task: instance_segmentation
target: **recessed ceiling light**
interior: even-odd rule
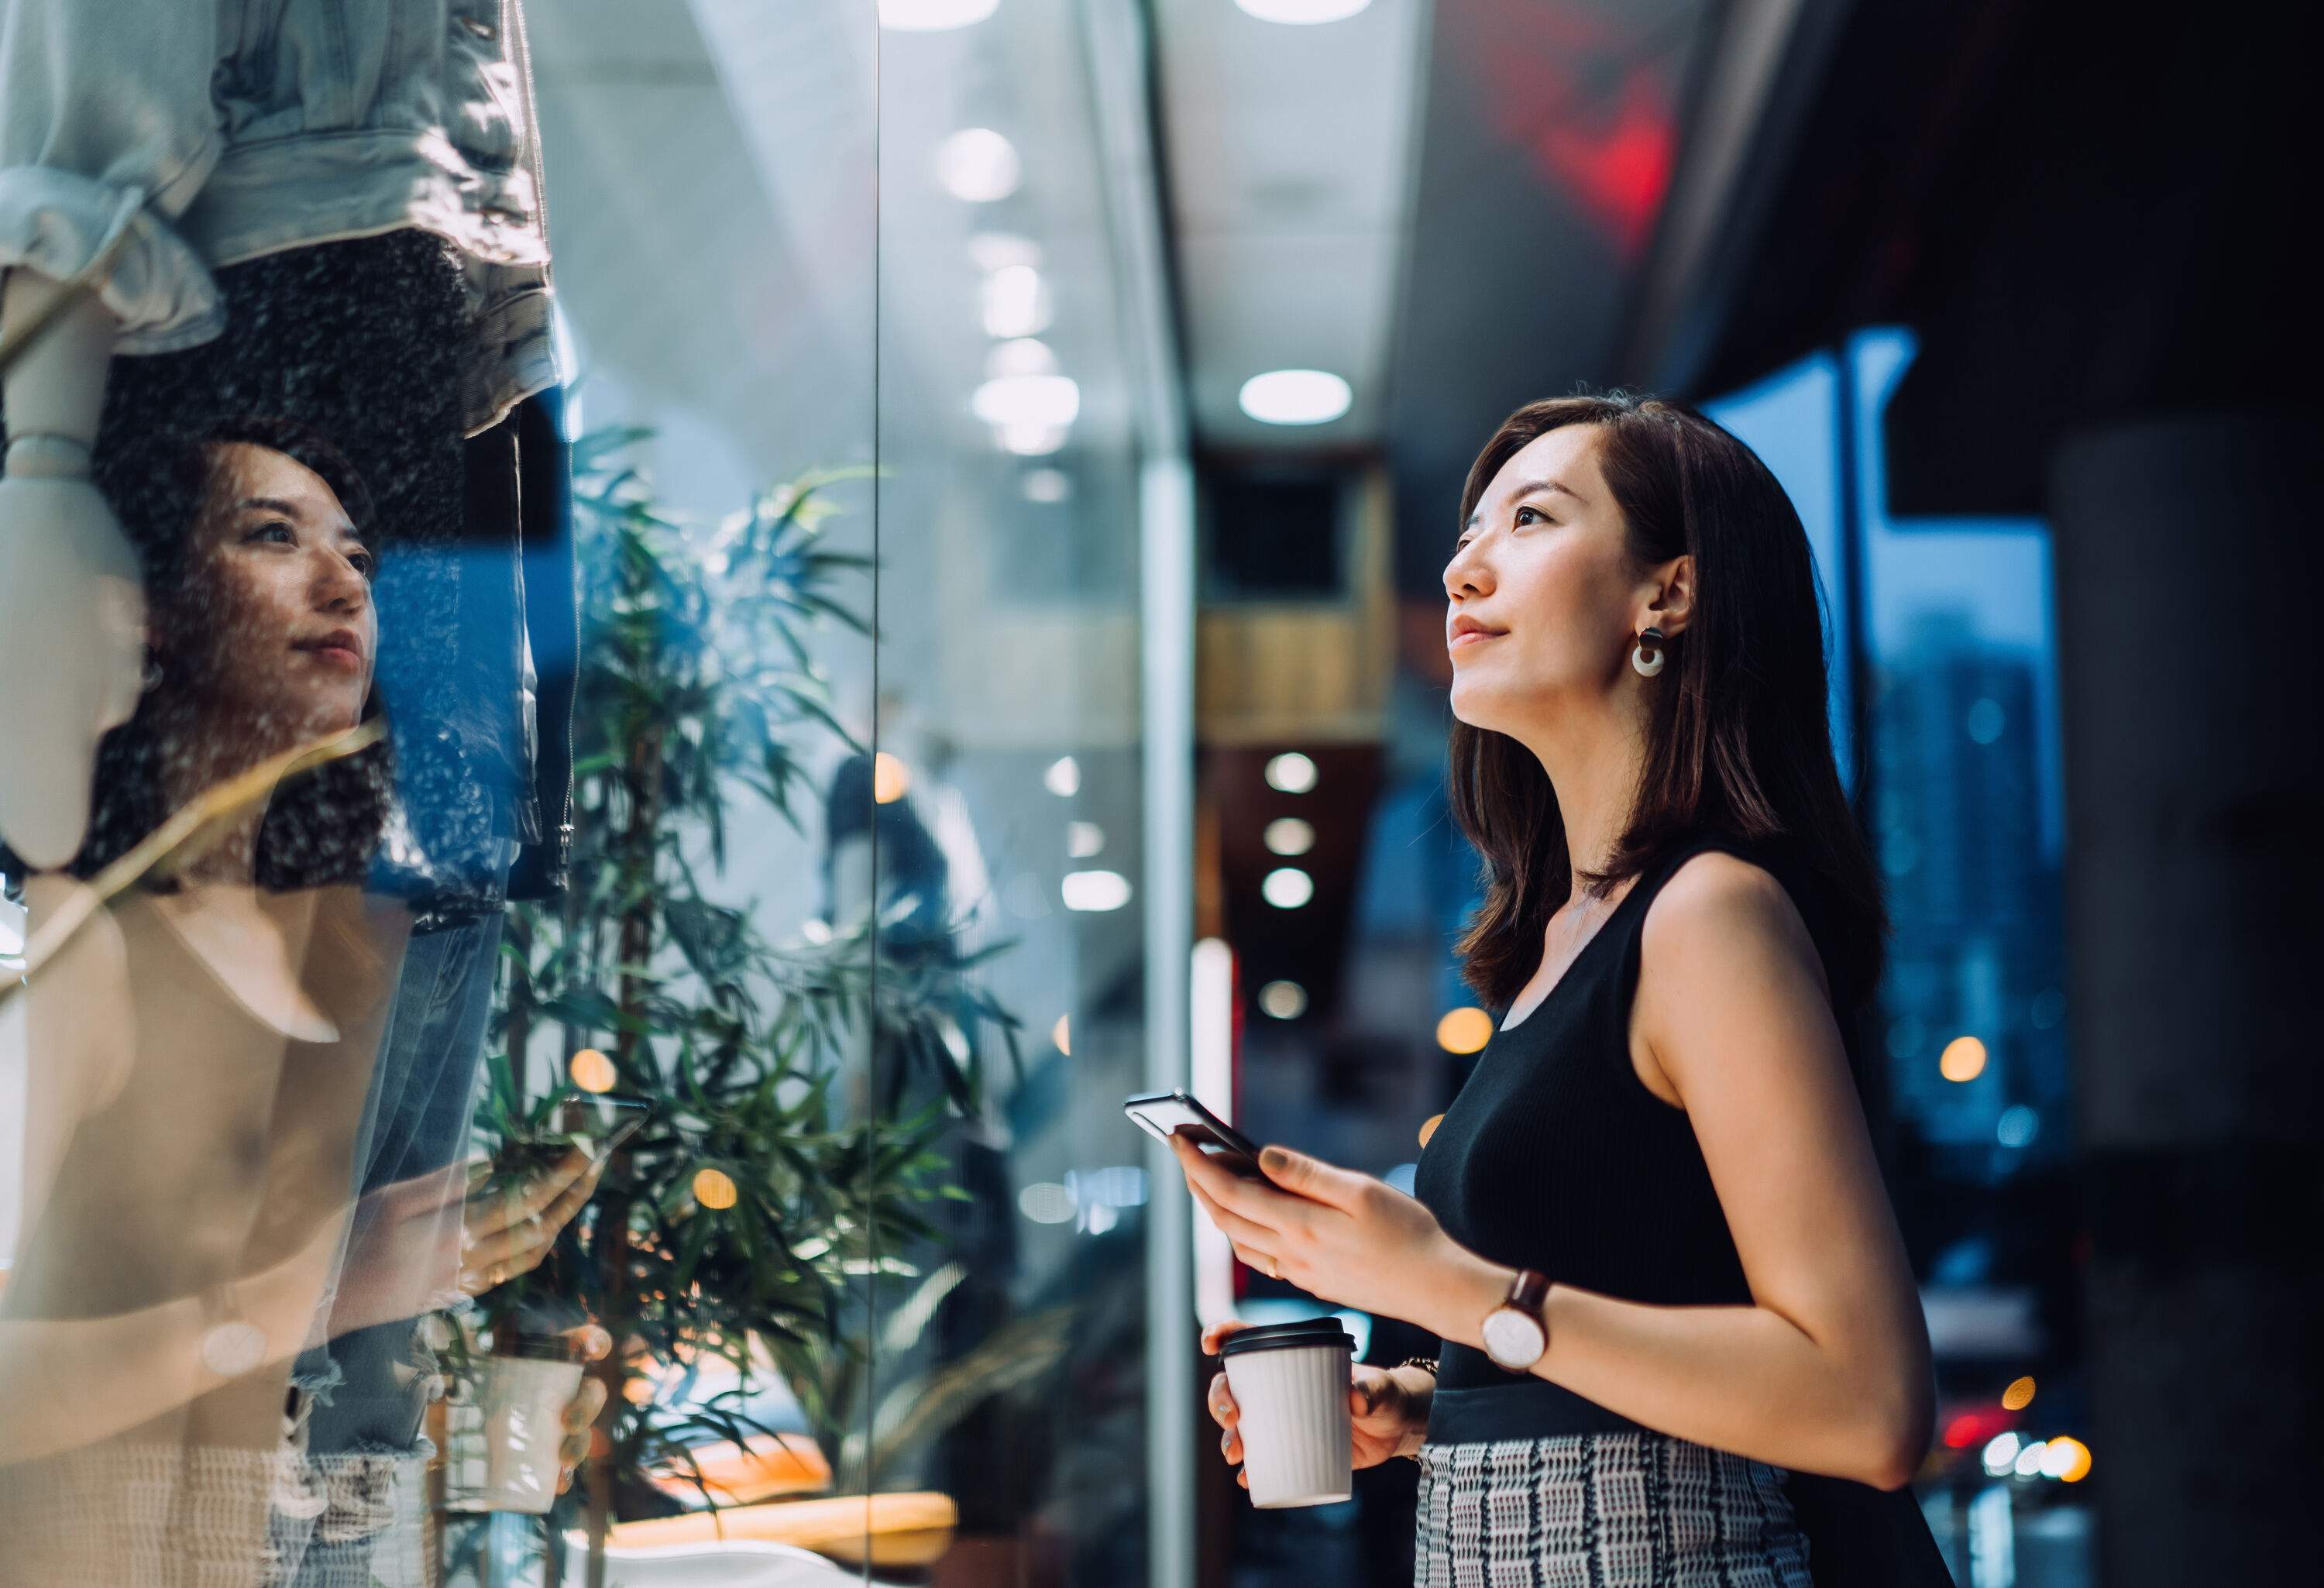
[[[1047,328],[1051,319],[1050,295],[1038,272],[1029,264],[1010,264],[996,270],[985,277],[981,289],[981,319],[987,334],[998,337],[1020,337],[1033,336]]]
[[[1365,10],[1370,0],[1235,0],[1239,7],[1258,19],[1286,24],[1315,24],[1342,20]]]
[[[1279,791],[1296,794],[1306,793],[1314,789],[1319,779],[1319,771],[1312,758],[1297,752],[1286,752],[1271,757],[1266,764],[1264,775],[1268,785]]]
[[[989,18],[997,8],[999,0],[879,0],[879,14],[881,25],[891,30],[906,32],[941,31],[971,25]]]
[[[1261,882],[1261,894],[1268,903],[1280,909],[1298,909],[1312,900],[1314,891],[1313,878],[1305,872],[1296,867],[1280,867],[1268,873]]]
[[[1061,881],[1061,895],[1066,909],[1078,911],[1108,911],[1119,909],[1129,902],[1132,893],[1131,882],[1120,873],[1107,870],[1090,870],[1065,872]]]
[[[1010,142],[1000,133],[985,128],[967,128],[954,134],[943,143],[938,153],[938,174],[945,189],[955,197],[968,202],[990,202],[1005,198],[1017,189],[1021,173],[1021,161]]]
[[[1305,425],[1324,423],[1341,417],[1349,411],[1353,397],[1349,384],[1342,377],[1326,371],[1305,369],[1282,369],[1250,377],[1240,388],[1239,402],[1242,411],[1253,420],[1270,424]]]
[[[1019,374],[988,380],[977,388],[972,398],[972,410],[978,419],[994,426],[1025,426],[1061,428],[1070,425],[1078,415],[1079,388],[1070,377],[1050,374]]]
[[[1264,831],[1264,843],[1272,853],[1286,856],[1296,856],[1307,853],[1314,844],[1314,830],[1310,823],[1296,817],[1278,817],[1268,822]]]

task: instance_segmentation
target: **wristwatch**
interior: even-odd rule
[[[1517,1275],[1503,1303],[1482,1320],[1481,1334],[1485,1353],[1495,1364],[1512,1373],[1527,1373],[1546,1352],[1550,1337],[1543,1311],[1550,1283],[1538,1270],[1523,1269]]]
[[[203,1367],[222,1379],[234,1380],[254,1372],[266,1359],[270,1341],[263,1331],[243,1316],[231,1285],[224,1283],[202,1294],[201,1302],[206,1325],[197,1343],[197,1355]]]

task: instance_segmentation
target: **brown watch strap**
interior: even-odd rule
[[[1543,1273],[1529,1269],[1520,1270],[1512,1282],[1504,1305],[1522,1310],[1529,1316],[1542,1320],[1545,1331],[1547,1322],[1541,1316],[1551,1283]]]

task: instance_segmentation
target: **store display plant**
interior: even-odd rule
[[[581,1478],[545,1519],[547,1582],[570,1574],[562,1540],[576,1528],[590,1540],[586,1582],[602,1588],[608,1526],[684,1509],[673,1488],[717,1502],[692,1453],[717,1441],[764,1450],[780,1436],[747,1414],[751,1392],[777,1372],[807,1415],[821,1464],[843,1493],[877,1475],[871,1408],[861,1405],[878,1275],[916,1278],[901,1251],[930,1249],[929,1203],[962,1194],[938,1180],[945,1116],[976,1113],[995,1043],[1017,1061],[1017,1022],[977,985],[976,969],[1006,944],[971,956],[886,953],[876,920],[775,942],[744,906],[715,901],[732,821],[775,814],[812,836],[823,814],[809,769],[862,748],[838,720],[815,646],[873,642],[869,625],[836,592],[872,573],[872,559],[825,544],[835,492],[866,471],[823,472],[774,489],[714,528],[667,517],[626,457],[650,433],[628,429],[590,434],[576,445],[575,521],[583,601],[576,707],[573,883],[560,903],[512,907],[478,1136],[513,1177],[524,1147],[574,1122],[574,1102],[597,1092],[643,1103],[646,1122],[611,1156],[594,1199],[537,1269],[481,1295],[459,1320],[479,1351],[595,1322],[616,1344],[592,1370],[609,1392]],[[881,1103],[908,1094],[936,1099],[899,1115]]]

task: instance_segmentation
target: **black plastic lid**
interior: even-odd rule
[[[578,1362],[584,1361],[578,1345],[569,1334],[561,1332],[540,1332],[521,1329],[511,1324],[502,1324],[493,1330],[493,1355],[558,1362]]]
[[[1217,1353],[1222,1357],[1247,1352],[1319,1346],[1339,1346],[1353,1351],[1354,1342],[1336,1316],[1250,1326],[1234,1332],[1222,1341]]]

